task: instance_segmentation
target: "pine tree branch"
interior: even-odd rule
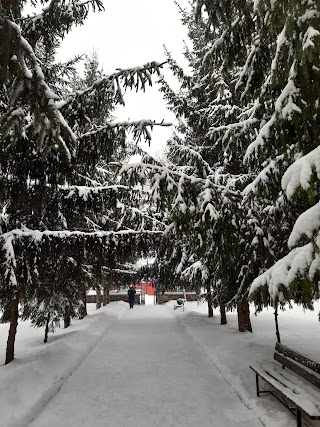
[[[6,245],[13,244],[14,242],[24,238],[30,239],[30,241],[39,242],[43,239],[48,238],[68,239],[74,237],[101,238],[114,238],[129,235],[148,235],[152,236],[161,235],[164,233],[162,231],[144,230],[130,230],[108,231],[95,231],[89,232],[78,230],[73,231],[67,230],[47,230],[43,231],[26,229],[14,229],[1,235],[0,236],[0,241],[3,242],[2,246],[5,250]]]
[[[68,193],[65,198],[70,198],[74,196],[75,195],[86,200],[90,194],[99,194],[103,192],[109,191],[128,190],[132,191],[129,186],[118,184],[120,185],[100,185],[92,187],[76,185],[72,185],[67,187],[61,186],[57,187],[61,190]]]
[[[110,164],[119,168],[118,172],[120,175],[129,171],[137,172],[140,170],[141,175],[144,176],[147,171],[155,178],[152,179],[159,179],[164,180],[170,183],[176,187],[181,179],[187,182],[194,184],[198,183],[207,186],[208,184],[208,178],[199,178],[193,175],[188,175],[178,170],[174,170],[173,167],[180,168],[177,166],[172,165],[170,166],[158,166],[153,164],[141,163],[136,163],[124,164],[120,162],[110,162]],[[226,186],[217,184],[209,180],[211,187],[219,192],[224,193],[237,198],[237,199],[242,198],[242,192],[238,191],[234,191],[230,189]]]
[[[44,40],[46,44],[50,43],[52,46],[57,38],[63,39],[65,35],[69,32],[74,25],[82,25],[87,17],[91,6],[93,11],[104,11],[103,1],[99,0],[89,0],[84,2],[80,1],[51,0],[48,6],[43,9],[42,13],[32,16],[23,17],[21,20],[21,24],[24,33],[29,42],[33,46],[41,40]]]
[[[141,66],[120,70],[96,81],[94,84],[84,90],[76,92],[70,95],[69,99],[59,104],[60,108],[64,111],[68,111],[71,116],[73,111],[78,109],[80,105],[87,105],[95,96],[98,92],[100,97],[107,99],[112,99],[117,103],[124,105],[123,90],[129,88],[137,91],[141,89],[144,90],[147,84],[152,85],[151,75],[155,73],[160,76],[160,70],[166,62],[160,63],[153,61]]]
[[[127,205],[126,205],[123,203],[121,203],[121,204],[119,207],[123,206],[126,210],[126,211],[131,212],[135,215],[137,215],[137,214],[141,217],[151,221],[152,222],[160,226],[166,227],[166,224],[163,222],[145,213],[140,209]]]
[[[95,127],[95,128],[81,135],[80,135],[79,139],[81,139],[97,135],[97,134],[102,133],[109,129],[125,129],[133,132],[133,137],[136,141],[140,141],[143,136],[147,141],[151,141],[152,137],[148,129],[148,127],[152,129],[155,126],[162,126],[166,127],[168,126],[172,126],[172,123],[162,121],[158,122],[151,120],[147,120],[143,119],[141,120],[129,122],[128,121],[118,122],[112,122],[106,123],[102,126]]]
[[[59,98],[50,88],[46,82],[34,51],[28,41],[23,37],[19,26],[11,21],[7,20],[6,25],[10,30],[14,41],[15,51],[16,55],[12,55],[12,59],[18,67],[20,72],[15,85],[12,89],[13,94],[10,101],[11,105],[8,112],[1,117],[0,120],[2,138],[6,137],[12,127],[16,127],[20,128],[24,126],[23,119],[24,114],[18,113],[24,109],[23,105],[28,97],[32,98],[31,107],[31,113],[39,119],[32,118],[33,132],[38,135],[39,147],[42,150],[44,143],[51,147],[56,143],[65,157],[69,162],[73,154],[69,149],[76,146],[76,137],[65,120],[58,108],[56,102]],[[15,133],[15,139],[20,136]],[[38,90],[33,90],[35,86]]]

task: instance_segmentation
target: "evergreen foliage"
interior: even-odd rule
[[[247,132],[245,161],[257,176],[244,190],[245,202],[250,206],[253,217],[250,221],[261,232],[256,234],[255,243],[257,250],[249,251],[251,256],[259,253],[264,246],[269,249],[259,257],[261,272],[287,253],[286,245],[293,246],[304,242],[305,237],[313,238],[310,245],[290,253],[254,282],[251,298],[257,302],[267,304],[279,300],[283,303],[291,299],[310,307],[314,298],[318,298],[317,271],[317,244],[313,243],[318,231],[317,219],[312,221],[312,232],[305,219],[311,219],[316,209],[318,188],[314,173],[317,168],[316,161],[310,161],[310,153],[319,145],[318,106],[319,66],[319,3],[314,1],[288,1],[266,2],[258,0],[254,2],[232,1],[228,10],[217,7],[219,2],[197,1],[196,14],[201,17],[201,10],[205,8],[208,18],[207,32],[219,25],[226,30],[219,40],[219,51],[226,54],[225,48],[228,44],[230,54],[222,67],[230,69],[230,63],[239,67],[234,82],[241,99],[252,106],[252,119],[255,123],[255,132]],[[240,32],[235,31],[240,22],[244,29]],[[260,286],[269,286],[269,291],[260,289],[256,289]],[[234,50],[228,43],[229,38],[233,43]],[[301,171],[310,171],[305,174]]]
[[[242,237],[244,233],[242,215],[246,211],[242,203],[242,189],[252,178],[253,173],[248,168],[244,168],[241,160],[245,151],[244,138],[248,138],[257,120],[252,118],[252,105],[244,102],[236,92],[234,82],[239,67],[235,64],[225,63],[226,52],[230,52],[230,46],[226,44],[224,55],[216,53],[213,47],[224,32],[221,21],[213,30],[208,18],[199,17],[198,23],[193,20],[196,12],[195,5],[191,11],[180,10],[183,21],[188,27],[193,50],[186,48],[185,55],[189,62],[192,75],[188,77],[168,53],[168,61],[173,74],[180,80],[181,88],[177,93],[170,88],[163,78],[161,80],[163,93],[169,105],[178,118],[177,132],[169,142],[168,167],[162,169],[163,173],[156,176],[157,181],[153,188],[165,190],[167,199],[172,205],[170,212],[171,223],[166,234],[169,244],[164,248],[166,263],[161,256],[159,263],[164,271],[168,269],[190,281],[196,286],[200,283],[205,287],[209,306],[229,303],[234,305],[246,294],[249,284],[248,269],[243,269],[246,242]]]
[[[274,2],[233,0],[229,2],[200,0],[190,2],[191,10],[180,10],[183,22],[188,26],[192,46],[184,52],[192,72],[189,77],[168,53],[168,60],[171,70],[181,83],[180,91],[173,91],[161,77],[163,95],[178,119],[177,130],[169,142],[168,160],[166,165],[151,164],[134,167],[132,173],[144,175],[146,170],[152,171],[152,194],[168,210],[169,222],[165,235],[168,240],[159,263],[163,271],[170,270],[194,280],[200,280],[214,296],[212,303],[233,305],[248,296],[249,288],[255,277],[267,270],[253,285],[251,298],[259,305],[282,302],[292,299],[309,307],[318,295],[318,186],[316,177],[319,169],[317,149],[319,142],[318,110],[319,60],[319,5],[314,1],[280,1]],[[311,239],[311,243],[294,249],[287,257],[268,270],[277,260],[288,253],[287,242],[292,247],[306,243],[306,239]]]
[[[33,1],[46,6],[39,15],[23,16],[24,2],[1,2],[0,35],[3,42],[0,48],[0,149],[1,211],[0,224],[1,264],[0,303],[2,311],[2,321],[9,321],[13,324],[11,304],[18,299],[24,303],[21,314],[24,318],[31,316],[36,325],[44,324],[49,315],[54,319],[65,314],[72,317],[77,314],[83,283],[83,276],[87,274],[84,265],[92,265],[95,277],[99,277],[104,264],[111,269],[115,264],[142,254],[151,240],[161,233],[161,226],[152,219],[146,207],[149,193],[120,182],[109,163],[116,160],[126,161],[136,151],[135,144],[127,145],[127,132],[131,130],[135,141],[151,139],[150,128],[158,124],[151,120],[116,123],[110,114],[117,104],[124,104],[124,89],[139,90],[152,83],[152,74],[159,74],[162,64],[151,62],[142,66],[117,71],[107,77],[99,68],[96,56],[86,61],[85,79],[75,79],[75,65],[80,58],[74,58],[66,64],[55,63],[55,54],[63,38],[74,25],[82,25],[90,10],[104,10],[101,0],[84,1]],[[12,326],[11,339],[16,330]],[[75,88],[74,81],[80,85]]]

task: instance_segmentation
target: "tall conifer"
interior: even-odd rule
[[[72,61],[66,66],[54,64],[55,52],[62,39],[74,25],[82,25],[90,9],[103,10],[102,1],[94,0],[85,3],[61,1],[40,2],[47,5],[39,15],[23,17],[23,2],[1,1],[0,35],[3,42],[0,48],[1,71],[0,76],[0,177],[2,185],[1,198],[1,266],[0,299],[3,321],[10,321],[6,363],[13,359],[16,328],[19,315],[19,302],[25,302],[30,314],[34,307],[32,303],[42,297],[57,311],[60,296],[66,303],[59,307],[72,307],[65,312],[66,318],[73,314],[76,302],[80,299],[79,282],[82,267],[86,262],[100,266],[113,263],[116,257],[123,258],[135,249],[141,252],[146,246],[146,240],[158,234],[152,221],[136,221],[128,226],[130,219],[139,217],[139,210],[133,202],[141,193],[116,180],[111,183],[112,171],[106,165],[119,150],[126,148],[126,132],[132,129],[135,139],[150,138],[150,129],[157,124],[150,120],[116,123],[107,113],[116,103],[124,103],[123,88],[138,90],[151,83],[151,74],[158,73],[162,65],[154,62],[138,67],[118,71],[108,76],[103,76],[80,90],[72,91],[63,86],[73,65]],[[131,209],[119,204],[119,195],[124,192],[125,200],[133,204]],[[50,274],[56,275],[50,282]]]

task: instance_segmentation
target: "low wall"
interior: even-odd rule
[[[123,301],[128,302],[128,294],[126,293],[110,293],[110,302],[117,301]],[[140,304],[140,294],[136,294],[135,297],[135,304]]]
[[[177,293],[179,292],[165,292],[164,294],[160,293],[161,294],[156,294],[156,304],[164,304],[172,300],[176,300],[180,298],[184,298],[185,297],[187,301],[197,301],[197,296],[195,292]],[[117,293],[109,293],[110,302],[119,301],[123,301],[128,302],[128,296],[126,292],[121,292]],[[87,303],[96,303],[96,295],[87,295]],[[140,304],[140,294],[135,294],[135,304]],[[103,301],[103,295],[101,295],[100,299],[101,305]]]
[[[156,294],[156,298],[157,304],[164,304],[172,300],[176,300],[180,298],[184,298],[188,301],[197,301],[197,296],[195,292],[190,292],[182,293],[166,292],[163,294]]]
[[[110,293],[109,296],[109,300],[110,302],[119,301],[123,301],[128,302],[128,297],[127,293]],[[94,295],[87,295],[86,298],[87,303],[96,303],[97,299],[96,295],[92,294]],[[140,304],[140,295],[135,294],[135,304]],[[100,299],[101,305],[103,302],[103,294],[102,296],[101,294]]]

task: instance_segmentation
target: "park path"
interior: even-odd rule
[[[135,306],[132,310],[128,310],[102,338],[98,344],[28,427],[170,427],[180,426],[187,427],[256,427],[262,424],[254,415],[239,399],[224,380],[221,375],[189,336],[182,325],[166,306]]]

